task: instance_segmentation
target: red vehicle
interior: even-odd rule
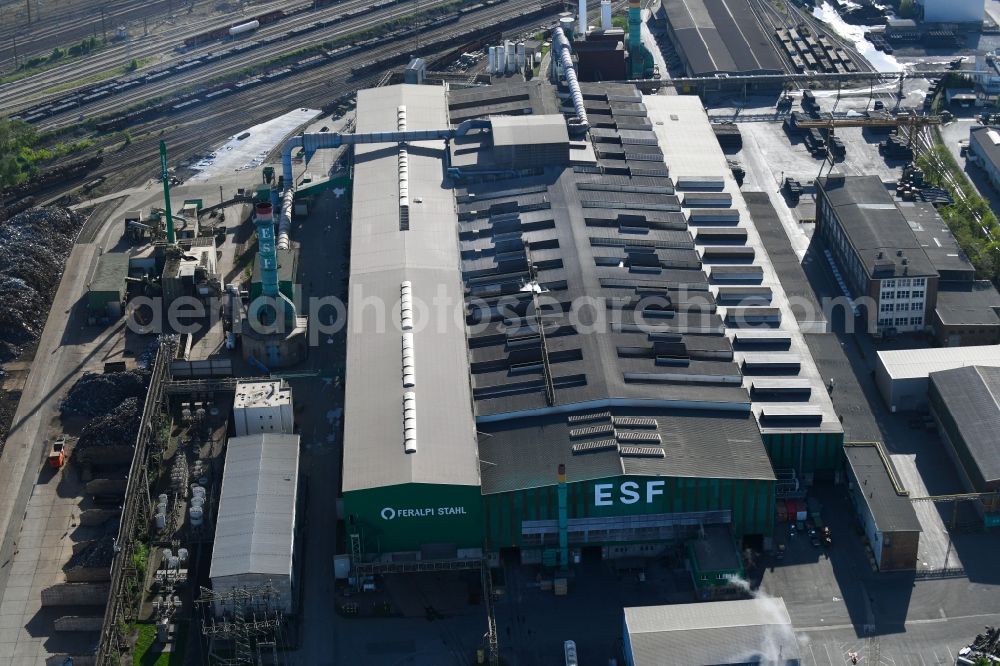
[[[65,464],[66,448],[65,436],[61,436],[53,442],[48,455],[48,464],[51,468],[59,469]]]

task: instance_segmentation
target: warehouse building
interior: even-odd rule
[[[234,399],[233,410],[235,434],[241,436],[262,433],[273,433],[294,434],[294,420],[292,390],[285,381],[280,379],[263,381],[241,381],[237,383]]]
[[[901,484],[892,462],[878,443],[851,444],[845,445],[850,496],[863,525],[875,564],[879,571],[911,570],[916,569],[919,538],[921,527],[907,493]]]
[[[669,36],[684,66],[686,75],[697,77],[725,74],[779,74],[784,71],[775,43],[766,36],[748,3],[729,0],[664,0],[661,10]]]
[[[1000,189],[1000,132],[997,128],[985,126],[983,127],[975,127],[970,130],[970,139],[968,151],[969,155],[969,161],[977,165],[984,171],[994,188]]]
[[[996,437],[1000,429],[1000,367],[966,366],[930,374],[929,399],[932,413],[940,428],[945,445],[968,492],[1000,492],[1000,446]],[[981,504],[987,526],[1000,526],[1000,507],[995,498]]]
[[[832,480],[843,465],[843,428],[830,400],[825,379],[821,376],[763,242],[698,97],[692,96],[647,96],[643,98],[676,188],[685,195],[682,210],[725,326],[723,332],[732,345],[734,361],[740,366],[743,386],[749,393],[753,413],[773,467],[783,479],[793,476],[806,484],[816,475]],[[689,193],[704,191],[725,195],[726,204],[712,208],[687,207]],[[779,482],[778,493],[785,490]]]
[[[623,615],[624,654],[626,666],[661,666],[665,664],[683,664],[687,666],[741,666],[745,664],[767,664],[775,666],[798,666],[801,662],[800,648],[786,606],[781,598],[757,598],[744,600],[624,608]]]
[[[746,256],[708,251],[693,236],[670,172],[680,155],[664,163],[666,139],[655,133],[643,99],[632,86],[596,84],[581,86],[593,141],[571,137],[555,124],[555,113],[574,113],[543,85],[535,83],[450,91],[432,87],[392,86],[359,94],[359,133],[395,128],[400,107],[422,109],[413,130],[445,126],[451,116],[492,118],[502,112],[521,115],[458,138],[448,147],[447,171],[455,190],[442,189],[440,152],[409,149],[408,192],[423,199],[401,224],[395,151],[359,147],[356,158],[345,419],[344,512],[347,529],[368,557],[424,559],[480,557],[485,550],[514,549],[525,560],[556,563],[587,549],[604,557],[657,554],[667,543],[682,544],[713,525],[759,544],[773,527],[775,495],[780,492],[762,431],[777,451],[787,437],[799,473],[832,472],[842,466],[842,429],[762,249],[754,248],[754,265],[776,307],[766,307],[759,288],[748,301],[738,280],[713,279],[729,268],[746,266]],[[440,325],[406,329],[407,298],[432,304],[436,290],[466,321],[450,316]],[[684,108],[704,124],[698,150],[712,150],[711,175],[730,192],[735,188],[704,112],[699,105]],[[360,290],[366,296],[403,304],[388,312],[386,333],[378,333],[374,312],[353,297]],[[759,244],[744,209],[735,225]],[[759,316],[770,321],[767,331],[740,325]],[[777,362],[751,352],[777,348]]]
[[[910,349],[879,351],[875,370],[876,385],[891,412],[902,411],[925,410],[928,406],[929,374],[971,365],[1000,367],[1000,346],[992,345],[950,348]]]
[[[1000,294],[988,280],[976,280],[975,269],[935,207],[931,203],[899,201],[895,202],[939,276],[937,299],[929,324],[939,346],[964,346],[994,344],[1000,343]]]
[[[438,325],[413,326],[413,302],[428,307],[438,294],[455,309],[463,301],[454,200],[450,190],[441,188],[443,140],[414,143],[407,154],[408,187],[414,202],[406,211],[400,205],[400,153],[378,144],[356,146],[355,157],[348,315],[342,499],[349,533],[357,534],[366,553],[408,553],[425,558],[480,557],[482,552],[481,503],[474,418],[472,413],[464,323],[449,310]],[[399,107],[405,106],[408,130],[442,128],[449,124],[443,87],[396,85],[358,92],[357,133],[397,129]],[[385,312],[367,303],[394,304]]]
[[[123,252],[110,252],[100,255],[93,274],[87,286],[87,302],[89,314],[96,318],[116,319],[122,315],[127,289],[127,280],[129,268],[129,255]]]
[[[284,434],[257,434],[244,437],[234,437],[228,441],[209,575],[213,591],[219,596],[236,589],[269,586],[274,590],[279,608],[287,614],[295,612],[297,589],[296,578],[298,511],[299,436]],[[217,605],[216,612],[220,615],[226,608]]]
[[[861,299],[859,307],[869,332],[883,334],[919,332],[929,325],[936,301],[938,274],[909,224],[878,176],[844,176],[838,173],[816,180],[817,189],[816,222],[818,231],[835,259],[853,298]]]
[[[985,13],[985,0],[921,0],[919,4],[923,7],[923,23],[967,23],[980,24],[984,21]]]
[[[1000,294],[989,280],[985,280],[956,283],[941,283],[932,322],[936,342],[942,346],[979,346],[1000,344]]]

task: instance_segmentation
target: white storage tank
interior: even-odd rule
[[[203,524],[203,509],[199,507],[192,506],[190,510],[190,521],[192,526],[199,526]]]
[[[489,47],[488,66],[488,73],[492,74],[496,73],[495,69],[496,65],[496,47],[493,46]]]
[[[518,71],[524,71],[526,64],[526,56],[525,45],[522,41],[516,45],[517,63],[517,67]]]
[[[612,7],[611,0],[601,0],[600,8],[601,12],[601,29],[605,31],[609,30],[613,27],[612,12]]]

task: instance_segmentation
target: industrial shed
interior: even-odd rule
[[[798,666],[801,658],[798,644],[787,609],[781,598],[758,598],[743,600],[625,608],[623,629],[625,662],[628,666],[661,666],[665,664],[682,664],[686,666],[722,666],[763,663],[778,666]]]
[[[129,264],[128,254],[121,252],[101,254],[93,274],[88,284],[87,302],[89,311],[96,317],[108,317],[113,319],[121,316],[126,293]]]
[[[909,498],[900,484],[896,471],[887,455],[877,443],[845,444],[850,495],[863,525],[876,565],[880,571],[911,570],[916,569],[919,538],[921,527]]]
[[[740,544],[759,544],[773,529],[778,454],[785,480],[842,470],[842,427],[756,233],[700,103],[659,108],[661,98],[643,98],[633,86],[601,83],[580,86],[595,143],[569,140],[573,168],[544,161],[507,178],[479,178],[482,169],[492,170],[505,151],[528,156],[563,144],[550,89],[527,83],[447,91],[431,86],[390,86],[358,94],[358,131],[429,130],[472,117],[495,123],[499,134],[475,130],[451,142],[448,168],[455,190],[441,188],[441,141],[409,142],[401,151],[363,145],[356,148],[350,291],[389,304],[381,328],[374,309],[353,298],[348,314],[342,517],[353,556],[370,565],[449,559],[476,561],[486,553],[512,548],[525,562],[568,563],[583,555],[611,558],[655,555],[718,525]],[[671,174],[676,167],[686,189],[709,179],[723,188],[755,261],[752,267],[717,256],[709,274],[677,194]],[[728,312],[748,314],[752,304],[781,308],[780,328],[730,330]],[[436,325],[408,328],[404,320],[441,296],[465,317],[433,318]],[[754,272],[752,285],[733,275],[726,286],[757,288],[750,303],[729,291],[718,303],[712,282],[722,268]],[[572,310],[585,299],[602,299],[614,318],[609,326],[584,326],[594,314]],[[490,118],[514,109],[525,119],[515,125]],[[674,114],[679,136],[653,129]],[[539,328],[537,310],[552,299],[569,306],[547,310]],[[713,560],[705,576],[739,570]],[[775,311],[762,306],[758,314],[776,320]],[[400,187],[421,198],[400,199]]]
[[[879,351],[875,372],[876,384],[891,412],[927,409],[928,377],[930,373],[973,365],[1000,367],[1000,345],[977,346]]]
[[[943,440],[968,492],[1000,492],[1000,445],[996,436],[1000,429],[1000,367],[969,366],[930,374],[929,397],[932,413],[941,428]],[[997,501],[984,503],[985,511],[984,517],[988,525],[1000,525],[1000,513]]]
[[[355,152],[350,290],[367,298],[349,300],[348,311],[343,469],[343,504],[348,533],[358,535],[366,554],[407,553],[418,559],[481,557],[480,494],[464,323],[448,315],[442,325],[409,326],[402,321],[404,308],[410,317],[412,303],[429,308],[439,293],[453,304],[463,302],[454,201],[450,190],[441,188],[440,141],[424,141],[408,145],[408,188],[419,195],[420,205],[400,206],[399,151],[380,145],[358,145]],[[444,88],[435,86],[399,85],[359,91],[357,133],[396,130],[400,106],[406,109],[406,127],[414,131],[448,126]],[[365,299],[394,305],[385,313],[384,325]]]
[[[763,32],[748,3],[730,0],[664,0],[663,7],[668,31],[688,74],[692,76],[711,76],[715,74],[778,74],[784,72],[774,44]]]
[[[296,581],[295,575],[299,454],[299,435],[277,434],[258,434],[249,436],[231,438],[228,443],[209,575],[213,591],[219,594],[238,588],[271,585],[276,591],[282,610],[286,613],[294,612]]]

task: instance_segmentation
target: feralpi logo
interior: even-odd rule
[[[655,497],[663,495],[663,489],[665,482],[661,480],[652,480],[645,483],[644,493],[640,491],[640,483],[633,481],[622,482],[618,488],[617,502],[628,505],[637,503],[644,498],[646,504],[652,504]],[[613,506],[616,498],[613,493],[614,484],[604,483],[594,485],[594,506]]]
[[[383,520],[389,521],[398,518],[413,518],[437,516],[466,515],[465,507],[458,506],[456,507],[430,507],[414,509],[398,509],[391,507],[386,507],[381,510],[380,515]]]

